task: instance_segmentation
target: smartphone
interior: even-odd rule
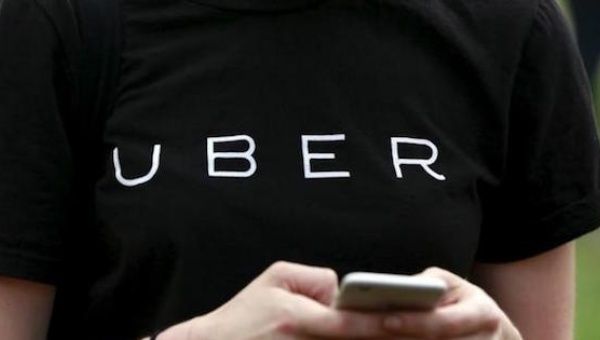
[[[368,311],[418,310],[429,310],[435,308],[440,299],[447,289],[446,283],[441,279],[418,276],[412,276],[392,274],[361,272],[355,272],[345,275],[341,283],[340,288],[335,300],[335,308]]]

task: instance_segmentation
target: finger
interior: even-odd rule
[[[429,267],[422,272],[416,275],[428,276],[431,277],[435,277],[443,280],[450,286],[448,287],[453,287],[460,286],[464,280],[462,278],[451,272],[438,267]]]
[[[327,337],[319,336],[299,336],[298,335],[290,337],[284,339],[289,340],[348,340],[348,338]],[[389,337],[384,337],[368,338],[368,340],[424,340],[419,338],[411,337],[391,337],[387,336]],[[476,338],[470,339],[464,339],[467,340],[482,340],[480,339],[474,339]],[[453,340],[463,340],[462,338],[460,339],[450,339]],[[355,337],[351,337],[351,339],[356,339]]]
[[[297,307],[294,320],[291,329],[298,334],[333,338],[350,339],[348,338],[357,339],[367,338],[371,339],[384,338],[389,339],[390,335],[383,327],[383,315],[375,313],[364,313],[349,311],[342,311],[324,306],[304,296],[297,296],[300,300]]]
[[[456,304],[440,307],[430,312],[410,312],[400,313],[387,318],[384,322],[384,327],[390,332],[395,334],[422,337],[445,337],[443,338],[466,336],[484,332],[488,332],[497,328],[500,321],[499,317],[489,308],[471,299]]]
[[[296,336],[289,338],[284,338],[287,340],[301,340],[299,339],[306,340],[347,340],[349,339],[360,340],[364,338],[349,337],[351,338],[344,337],[340,338],[336,337],[317,337],[313,336],[297,337]],[[369,338],[365,338],[363,339],[374,340],[423,340],[422,338],[408,337],[391,337],[387,336],[389,337],[378,337],[374,338],[370,337]],[[454,340],[456,339],[452,339],[450,340]],[[484,339],[487,340],[489,339]]]
[[[338,289],[338,278],[335,271],[328,268],[308,266],[294,263],[280,261],[270,266],[263,275],[269,284],[277,286],[294,293],[309,297],[327,306],[332,304]]]
[[[332,340],[331,338],[319,337],[312,336],[306,335],[289,335],[291,336],[284,338],[287,340]]]
[[[493,333],[482,333],[466,336],[458,337],[454,337],[448,340],[501,340],[498,334],[496,334],[492,332]]]
[[[448,288],[444,295],[440,300],[437,306],[443,306],[456,303],[460,301],[471,287],[471,284],[465,280],[449,271],[436,267],[430,267],[416,275],[437,278],[443,280],[446,284]]]

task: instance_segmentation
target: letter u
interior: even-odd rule
[[[147,174],[143,176],[130,179],[123,178],[119,156],[119,150],[117,146],[113,150],[113,160],[115,172],[115,176],[118,182],[124,186],[131,187],[139,185],[147,182],[153,178],[159,168],[161,148],[161,144],[155,144],[153,148],[152,157],[152,165],[150,170]]]

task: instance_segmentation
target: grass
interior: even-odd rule
[[[600,339],[600,269],[599,265],[600,261],[600,229],[583,237],[577,241],[577,297],[575,331],[577,340],[593,340]],[[593,79],[594,99],[596,111],[596,121],[599,134],[600,132],[600,59]]]
[[[595,103],[596,113],[596,121],[599,134],[600,132],[600,57],[599,57],[596,68],[595,76],[593,80],[593,88],[595,95],[594,99]]]
[[[576,294],[577,292],[576,308],[575,331],[577,340],[595,340],[600,339],[600,269],[599,265],[600,261],[600,229],[577,240],[577,281]],[[600,59],[592,83],[595,95],[594,99],[596,111],[596,120],[598,132],[600,133]],[[565,12],[572,24],[576,25],[573,19],[569,0],[557,0]]]
[[[599,265],[600,261],[600,229],[582,238],[577,241],[577,299],[575,331],[577,340],[593,340],[600,339],[600,269]],[[593,81],[594,97],[596,112],[596,121],[599,134],[600,132],[600,59],[599,61]]]
[[[577,241],[577,287],[576,330],[576,339],[581,340],[591,340],[600,339],[600,271],[598,267],[600,256],[600,231],[596,231],[583,237]]]
[[[568,19],[569,19],[570,23],[573,24],[573,18],[571,5],[569,0],[557,0],[558,3]]]

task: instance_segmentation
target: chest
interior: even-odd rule
[[[225,253],[238,261],[267,262],[278,259],[335,263],[344,268],[398,271],[409,271],[433,264],[465,271],[476,249],[481,215],[477,192],[479,183],[496,179],[502,123],[475,80],[461,74],[465,66],[432,50],[431,42],[420,41],[400,23],[351,12],[309,11],[272,15],[240,15],[179,5],[159,14],[151,8],[128,12],[118,100],[104,132],[106,171],[97,186],[99,216],[104,226],[140,257],[150,249],[139,242],[140,234],[167,240],[188,255],[187,265],[202,263],[198,253]]]

